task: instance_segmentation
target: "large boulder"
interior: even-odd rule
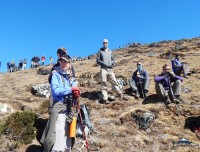
[[[47,83],[43,83],[45,84],[39,84],[32,86],[31,94],[32,92],[32,94],[40,97],[44,97],[49,98],[50,94],[50,85]]]

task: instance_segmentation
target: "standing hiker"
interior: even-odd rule
[[[45,59],[46,59],[44,55],[42,55],[41,60],[42,62],[42,66],[44,66]]]
[[[155,82],[156,82],[155,86],[156,92],[158,96],[160,99],[164,99],[165,104],[170,104],[172,102],[180,103],[182,100],[180,94],[181,96],[181,82],[183,81],[183,77],[175,75],[175,74],[170,72],[170,68],[169,65],[165,64],[163,67],[163,72],[159,75],[154,78]]]
[[[42,136],[41,143],[43,144],[44,148],[44,152],[57,151],[61,151],[70,152],[71,150],[71,139],[68,135],[69,127],[66,122],[66,121],[71,123],[72,120],[69,114],[69,118],[68,116],[68,106],[66,106],[66,104],[68,105],[66,101],[66,96],[70,95],[72,94],[74,98],[76,98],[77,99],[80,95],[80,91],[78,87],[76,85],[77,83],[73,80],[75,79],[69,79],[68,74],[68,72],[70,68],[70,61],[65,54],[59,59],[60,65],[61,66],[57,67],[57,71],[53,72],[52,77],[51,84],[51,88],[53,99],[53,106],[51,110],[50,116]]]
[[[180,55],[178,53],[176,56],[175,54],[175,59],[173,60],[171,60],[172,68],[173,72],[177,75],[180,76],[181,74],[182,72],[184,77],[184,78],[188,78],[188,74],[191,74],[189,72],[189,68],[188,64],[185,64],[181,63],[180,59]]]
[[[147,91],[148,93],[149,83],[149,77],[147,71],[142,67],[142,63],[140,62],[141,61],[137,62],[137,69],[133,74],[131,79],[130,80],[130,86],[132,90],[132,91],[137,99],[139,98],[139,96],[143,98],[147,97],[146,96]]]
[[[101,48],[100,49],[97,54],[97,65],[98,63],[101,67],[101,90],[103,97],[103,102],[107,104],[111,103],[108,100],[107,89],[106,84],[107,86],[107,77],[108,79],[112,85],[112,87],[116,92],[120,98],[120,100],[128,100],[128,98],[124,96],[124,95],[120,89],[116,79],[115,75],[113,71],[113,66],[115,62],[114,58],[111,51],[109,50],[108,45],[108,41],[109,40],[105,39],[103,41],[103,47]]]
[[[51,55],[50,60],[50,65],[54,64],[53,63],[53,59]]]

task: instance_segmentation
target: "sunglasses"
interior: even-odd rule
[[[164,69],[166,71],[171,69]]]
[[[103,42],[103,44],[108,44],[108,42]]]

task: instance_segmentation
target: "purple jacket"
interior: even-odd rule
[[[156,82],[160,82],[163,86],[165,90],[169,90],[169,84],[170,86],[169,81],[170,78],[170,83],[174,82],[178,80],[179,80],[183,81],[183,77],[179,76],[177,76],[173,77],[172,75],[166,76],[165,77],[164,73],[163,73],[159,75],[154,78],[155,83]]]

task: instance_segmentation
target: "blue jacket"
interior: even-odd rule
[[[182,65],[182,63],[176,59],[172,60],[171,59],[172,68],[173,72],[176,72]]]
[[[141,78],[137,78],[137,74],[138,70],[137,70],[133,73],[132,78],[135,82],[139,82],[140,81],[145,82],[146,79],[150,79],[149,78],[147,71],[143,69],[140,74]]]
[[[72,94],[71,86],[72,88],[72,86],[76,86],[77,84],[76,79],[72,78],[72,79],[70,82],[67,76],[63,74],[61,74],[57,72],[53,72],[52,77],[51,84],[51,88],[53,100],[54,102],[61,101],[59,102],[64,102],[64,96],[71,94]],[[62,77],[63,75],[63,79]]]

